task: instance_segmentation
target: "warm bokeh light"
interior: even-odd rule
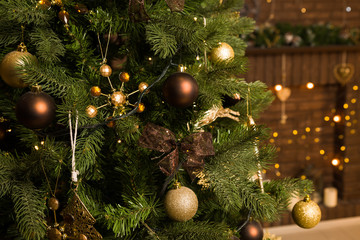
[[[333,117],[333,121],[337,123],[339,123],[341,120],[341,116],[340,115],[336,115]]]
[[[305,8],[301,8],[301,13],[306,13],[307,9]]]
[[[306,138],[306,135],[302,135],[301,138],[303,140],[307,139]]]
[[[348,109],[349,106],[346,102],[343,106],[344,109]]]
[[[345,146],[341,146],[340,149],[341,151],[345,151],[346,149],[346,147]]]
[[[39,150],[39,148],[36,144],[34,147],[35,150]]]
[[[315,128],[315,130],[316,132],[320,132],[322,130],[320,129],[322,128],[319,127]]]
[[[277,170],[280,166],[277,162],[274,167],[275,167]]]
[[[330,119],[330,117],[329,116],[325,116],[324,119],[325,121],[329,121]]]
[[[357,100],[354,98],[352,100],[351,98],[351,103],[354,103],[352,104],[356,103]]]
[[[304,158],[308,161],[312,159],[311,158],[310,156],[306,156],[306,158]]]
[[[350,134],[355,134],[356,132],[356,130],[355,129],[351,129],[350,132]]]
[[[34,106],[35,109],[38,114],[43,114],[47,112],[48,111],[48,107],[46,103],[43,101],[38,101]]]
[[[346,115],[345,118],[345,120],[349,121],[350,120],[350,116],[348,115]]]
[[[334,158],[333,160],[332,158],[331,164],[334,166],[338,166],[340,164],[340,160],[336,158]]]
[[[325,150],[321,149],[323,150],[320,150],[320,154],[323,155],[325,154]]]
[[[344,139],[344,135],[339,135],[338,138],[339,139],[341,140]]]
[[[311,128],[310,127],[306,127],[305,130],[306,132],[310,132],[311,130]]]
[[[354,91],[357,91],[358,90],[358,86],[356,85],[354,85],[353,88]]]
[[[292,134],[293,132],[293,135],[297,135],[298,133],[298,131],[297,130],[293,130]]]
[[[275,90],[277,91],[281,91],[283,87],[281,86],[283,85],[278,84],[276,85],[275,86]]]
[[[274,138],[278,137],[278,133],[276,132],[274,132],[273,135]]]
[[[321,140],[319,138],[315,138],[314,141],[316,143],[317,143]]]
[[[347,163],[349,163],[350,159],[349,161],[349,158],[344,158],[344,162]]]
[[[308,82],[306,85],[307,88],[309,89],[313,89],[314,88],[314,84],[312,82]]]
[[[301,180],[305,180],[306,178],[306,176],[305,175],[301,175],[300,179],[301,177]]]
[[[280,172],[276,172],[276,176],[279,176],[277,177],[281,176],[281,173]]]

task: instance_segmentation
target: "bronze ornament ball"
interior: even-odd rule
[[[15,110],[18,121],[26,127],[30,129],[39,129],[47,127],[55,118],[55,113],[56,107],[54,99],[46,93],[42,92],[40,86],[34,86],[32,91],[28,92],[21,96],[16,105]]]
[[[61,240],[63,239],[62,236],[61,232],[56,228],[52,228],[48,230],[47,235],[49,239],[50,240]]]
[[[176,221],[181,221],[181,222],[189,220],[196,214],[198,207],[198,200],[196,194],[190,189],[183,186],[179,188],[173,189],[168,191],[165,197],[164,204],[166,212],[169,218]]]
[[[91,96],[95,97],[99,97],[101,95],[101,91],[100,87],[96,86],[92,86],[94,87],[91,87],[90,92]]]
[[[48,201],[48,206],[50,210],[54,210],[54,211],[58,210],[59,206],[59,202],[58,199],[54,198],[56,197],[51,197]]]
[[[142,113],[145,109],[145,105],[142,103],[140,103],[137,109],[138,114],[139,113]]]
[[[119,80],[122,82],[128,82],[130,79],[130,77],[129,73],[125,72],[121,72],[119,75]]]
[[[141,82],[138,86],[138,90],[141,92],[145,91],[148,87],[148,84],[145,82]]]
[[[295,223],[300,227],[308,229],[314,227],[320,222],[321,218],[321,211],[319,206],[313,201],[309,199],[311,198],[307,195],[304,199],[296,203],[293,208],[292,212],[292,216]]]
[[[104,64],[100,67],[99,71],[100,69],[100,72],[101,76],[106,77],[110,77],[112,73],[112,69],[109,65],[105,64]]]
[[[110,98],[111,99],[111,103],[116,107],[120,106],[126,103],[127,98],[125,94],[124,93],[120,91],[117,91],[113,93],[112,94]]]
[[[86,111],[86,115],[90,118],[92,118],[96,117],[96,116],[98,112],[97,108],[96,107],[92,105],[88,105],[86,108],[85,113]]]
[[[199,87],[196,81],[190,74],[182,72],[178,72],[169,76],[165,81],[162,89],[164,98],[167,103],[173,106],[181,108],[185,108],[191,105],[197,98],[199,90]]]
[[[24,59],[29,58],[32,60],[36,61],[36,57],[31,54],[25,50],[21,51],[19,50],[17,51],[13,51],[5,55],[0,65],[0,75],[4,82],[8,85],[15,88],[23,88],[27,86],[27,84],[23,82],[21,78],[21,74],[17,72],[16,68],[25,64]]]
[[[243,226],[240,231],[241,240],[262,240],[263,238],[264,232],[263,234],[263,229],[260,223],[256,221],[251,221],[251,220]]]
[[[218,46],[217,47],[212,49],[211,54],[211,60],[215,62],[229,61],[233,60],[233,59],[235,55],[233,48],[228,44],[224,42],[220,42]]]

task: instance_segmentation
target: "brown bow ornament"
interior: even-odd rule
[[[197,173],[203,169],[204,165],[204,157],[215,155],[215,153],[212,142],[212,135],[208,132],[202,132],[194,133],[186,137],[181,141],[177,143],[174,133],[163,127],[150,123],[148,123],[144,128],[142,135],[139,140],[139,146],[158,151],[167,154],[158,163],[160,170],[168,176],[173,175],[177,170],[179,163],[179,153],[181,152],[187,155],[187,161],[182,165],[184,169],[186,169],[191,179],[195,179]]]

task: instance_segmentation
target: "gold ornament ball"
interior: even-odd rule
[[[25,64],[26,58],[32,58],[30,59],[36,61],[36,57],[31,54],[25,50],[23,51],[13,51],[5,55],[0,65],[0,75],[4,82],[10,86],[16,88],[23,88],[27,86],[27,84],[23,82],[21,78],[21,74],[18,73],[17,68],[17,67],[22,66]]]
[[[61,10],[58,14],[59,19],[65,24],[68,24],[69,22],[70,17],[68,12],[64,10]]]
[[[101,91],[100,87],[96,86],[92,86],[94,87],[91,87],[90,92],[91,96],[95,97],[99,97],[101,95]]]
[[[56,228],[53,228],[49,229],[47,233],[49,240],[62,240],[62,235],[60,231]]]
[[[56,197],[51,197],[48,202],[48,206],[50,210],[54,210],[54,211],[58,210],[59,206],[59,202],[58,199],[54,198]]]
[[[103,64],[100,68],[100,74],[104,77],[110,77],[112,73],[112,69],[109,65],[105,64]]]
[[[48,0],[39,0],[37,4],[37,8],[38,7],[41,9],[45,10],[49,10],[51,7],[51,2]]]
[[[114,92],[111,96],[111,103],[116,107],[120,106],[126,103],[126,96],[123,92],[119,91]]]
[[[186,187],[182,186],[182,187],[168,191],[165,197],[164,203],[166,212],[169,218],[176,221],[185,221],[189,220],[196,214],[198,207],[198,200],[196,194],[190,189]]]
[[[86,115],[91,118],[97,117],[96,116],[98,111],[96,107],[92,105],[88,105],[90,106],[87,106],[85,112],[86,110]]]
[[[212,49],[211,54],[211,60],[215,62],[230,61],[234,58],[235,54],[233,48],[228,44],[224,42],[220,42],[218,47]]]
[[[145,109],[145,105],[142,103],[140,103],[137,109],[138,114],[139,113],[142,113]]]
[[[86,235],[82,234],[79,235],[79,240],[87,240],[88,239]]]
[[[139,91],[141,92],[145,91],[148,87],[148,84],[145,82],[141,82],[138,87]]]
[[[122,72],[119,74],[119,78],[121,82],[127,82],[130,80],[130,76],[129,73],[125,72]]]
[[[295,223],[299,226],[307,229],[315,227],[320,221],[321,219],[321,212],[320,207],[313,201],[309,199],[311,198],[307,195],[304,199],[296,203],[292,211],[292,216]]]

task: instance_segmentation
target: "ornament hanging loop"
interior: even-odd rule
[[[78,111],[76,111],[75,122],[75,127],[74,132],[73,134],[72,123],[72,115],[70,110],[69,113],[69,120],[70,136],[72,152],[72,171],[71,173],[72,185],[76,186],[75,187],[75,191],[77,188],[78,176],[79,172],[76,168],[75,151],[76,151],[76,142],[78,126]]]

